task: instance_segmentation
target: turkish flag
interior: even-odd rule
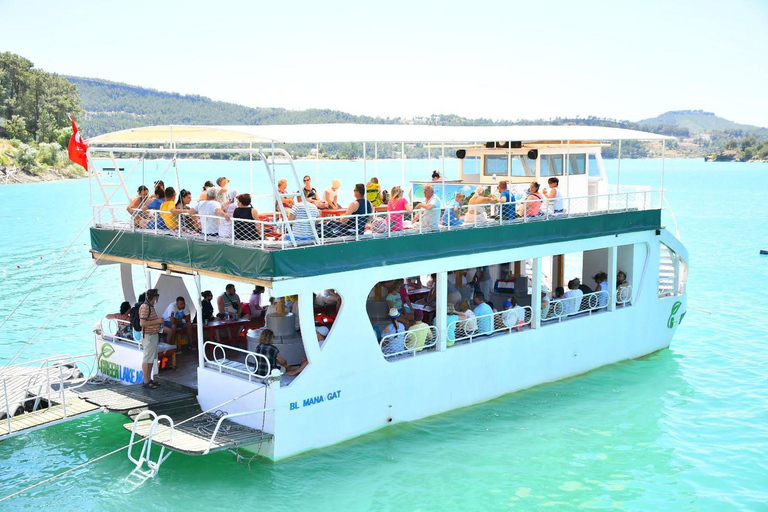
[[[68,115],[69,118],[72,124],[73,134],[68,145],[68,150],[69,158],[72,162],[80,165],[88,170],[87,158],[86,153],[89,146],[82,139],[78,129],[72,116]]]

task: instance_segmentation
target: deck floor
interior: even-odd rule
[[[197,371],[199,362],[197,352],[181,352],[177,354],[177,370],[168,369],[162,370],[157,376],[158,381],[168,381],[190,389],[198,390]]]
[[[141,384],[126,385],[112,381],[108,381],[100,384],[88,383],[74,392],[79,397],[99,406],[105,407],[111,411],[120,412],[127,412],[133,409],[142,409],[177,403],[196,401],[196,396],[193,392],[183,391],[168,385],[162,385],[155,389],[144,389]]]
[[[199,414],[199,410],[178,414],[169,414],[176,425],[172,434],[166,423],[161,423],[151,441],[175,451],[191,455],[202,455],[208,448],[218,418],[211,414],[207,414],[191,420],[181,425],[177,424]],[[244,426],[225,420],[222,425],[210,449],[210,453],[228,449],[247,446],[269,441],[273,436],[260,430]],[[147,437],[152,421],[148,419],[138,422],[136,433],[143,437]],[[132,431],[134,425],[133,422],[124,424],[125,430]]]
[[[64,407],[60,404],[54,405],[48,408],[15,416],[10,419],[10,431],[7,419],[0,421],[0,439],[34,430],[39,427],[46,426],[61,422],[66,421],[95,412],[99,410],[99,406],[77,398],[73,398],[67,401],[66,408],[67,417],[64,417]]]

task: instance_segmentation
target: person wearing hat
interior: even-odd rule
[[[549,316],[550,303],[549,298],[547,294],[549,293],[549,289],[546,285],[542,283],[541,286],[541,319],[545,319]]]
[[[525,309],[519,306],[516,298],[513,295],[509,300],[505,301],[503,306],[502,320],[506,328],[516,328],[519,330],[525,323]]]
[[[320,326],[316,326],[316,331],[318,342],[320,342],[324,341],[327,337],[329,333],[329,328],[326,326],[322,325]]]
[[[396,319],[401,315],[396,308],[391,308],[388,315],[391,321],[384,329],[382,333],[382,337],[383,341],[381,346],[382,352],[386,355],[401,352],[405,350],[405,335],[395,335],[406,331],[405,326]],[[388,335],[391,338],[384,340]]]
[[[414,322],[408,329],[409,332],[413,331],[413,334],[408,336],[407,344],[414,344],[406,348],[415,348],[420,352],[427,342],[431,343],[433,338],[431,330],[427,324],[423,322],[423,310],[415,310],[413,314]]]

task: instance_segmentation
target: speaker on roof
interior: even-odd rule
[[[460,149],[456,151],[456,157],[459,159],[464,159],[466,155],[466,150],[462,149]]]
[[[528,153],[527,155],[529,159],[533,160],[537,159],[538,155],[538,150],[536,149],[531,149]]]

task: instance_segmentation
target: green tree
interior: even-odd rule
[[[16,139],[22,141],[29,139],[29,134],[26,128],[26,121],[24,117],[14,114],[10,118],[5,120],[3,127],[6,135],[11,139]]]

